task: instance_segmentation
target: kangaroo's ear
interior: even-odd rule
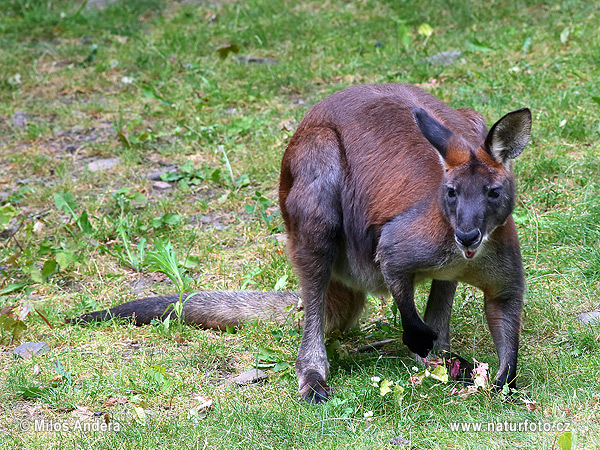
[[[525,147],[529,139],[531,131],[532,119],[531,113],[528,108],[524,108],[508,113],[493,125],[486,138],[484,148],[500,162],[505,163],[519,156]]]
[[[437,149],[444,160],[446,156],[448,143],[453,135],[453,132],[431,116],[423,108],[414,108],[412,112],[415,118],[416,122],[425,138]]]

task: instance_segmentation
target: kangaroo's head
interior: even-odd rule
[[[439,193],[440,209],[454,231],[454,240],[466,259],[473,258],[495,228],[505,223],[515,207],[515,182],[512,170],[512,160],[522,152],[528,141],[530,135],[532,119],[530,110],[525,108],[507,114],[494,124],[485,138],[479,146],[474,146],[442,124],[420,108],[415,108],[413,112],[416,121],[422,133],[438,152],[444,169],[444,173]]]

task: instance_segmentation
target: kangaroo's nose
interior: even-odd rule
[[[467,248],[475,244],[478,244],[481,238],[481,234],[478,229],[474,229],[467,232],[463,232],[456,228],[455,233],[456,240],[462,245]]]

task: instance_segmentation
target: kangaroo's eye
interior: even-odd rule
[[[456,197],[456,190],[454,188],[448,187],[447,190],[447,195],[449,198],[453,198]]]
[[[492,188],[488,190],[488,196],[491,198],[495,199],[499,197],[501,193],[501,188]]]

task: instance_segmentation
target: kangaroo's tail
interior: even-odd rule
[[[198,291],[200,292],[183,294],[183,309],[182,320],[186,323],[196,324],[206,328],[213,328],[224,329],[229,326],[235,326],[254,319],[262,319],[273,320],[279,323],[293,322],[295,313],[300,308],[299,295],[294,292],[234,291]],[[85,323],[108,320],[112,318],[123,318],[132,319],[136,325],[148,324],[154,319],[166,318],[170,314],[175,317],[173,306],[181,299],[179,294],[147,298],[133,301],[105,310],[88,313],[66,320],[67,323]]]

